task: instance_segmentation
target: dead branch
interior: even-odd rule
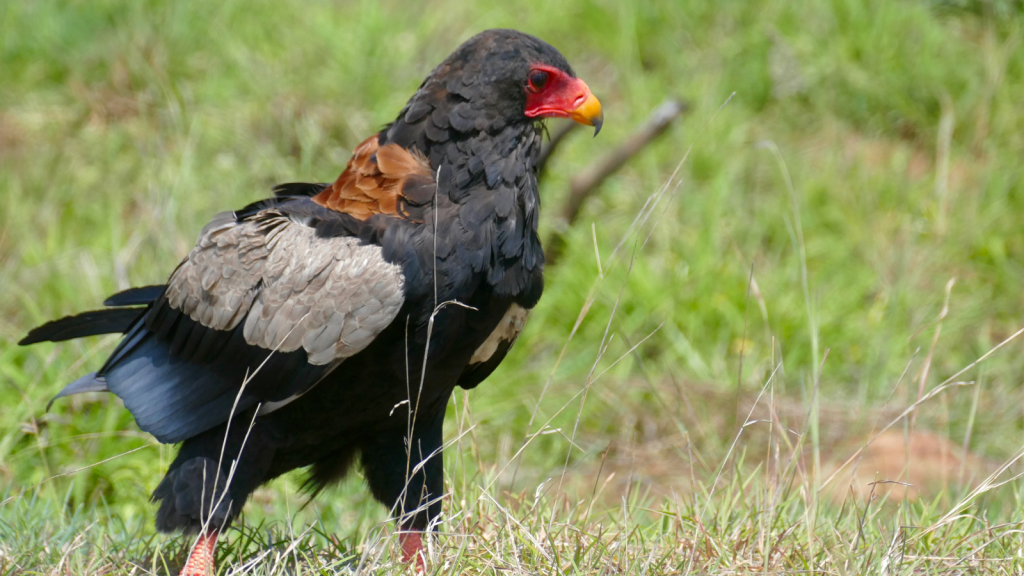
[[[561,254],[565,242],[564,236],[578,216],[585,202],[598,188],[601,183],[658,137],[666,131],[668,127],[688,109],[688,105],[681,100],[670,98],[654,109],[644,124],[630,135],[622,144],[606,155],[592,163],[570,179],[570,193],[555,224],[555,231],[547,241],[546,260],[549,265],[555,262]],[[543,150],[539,164],[541,170],[555,148],[571,131],[575,125],[571,124],[566,128],[562,128],[552,136],[550,144]]]

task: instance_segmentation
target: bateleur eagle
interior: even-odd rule
[[[566,117],[601,129],[601,105],[555,47],[514,30],[488,30],[468,40],[431,72],[394,121],[359,145],[340,177],[330,184],[285,184],[274,188],[274,197],[214,217],[201,231],[196,245],[163,285],[130,289],[107,298],[105,309],[56,320],[31,331],[21,345],[123,331],[124,337],[102,367],[68,385],[56,397],[89,391],[109,391],[121,398],[140,428],[164,443],[180,443],[180,450],[151,497],[159,503],[156,528],[199,535],[183,574],[211,573],[215,541],[258,486],[293,469],[306,467],[314,491],[340,479],[358,459],[373,495],[398,517],[404,559],[421,561],[422,533],[436,525],[444,490],[441,454],[443,416],[453,388],[474,388],[501,363],[542,293],[544,256],[537,233],[539,205],[537,171],[544,117]]]

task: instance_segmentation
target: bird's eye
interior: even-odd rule
[[[530,74],[529,81],[529,87],[531,91],[536,92],[543,91],[549,80],[549,75],[547,72],[540,70],[535,70]]]

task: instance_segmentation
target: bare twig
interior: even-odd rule
[[[595,161],[571,179],[569,197],[562,209],[555,226],[556,231],[547,241],[546,261],[550,264],[556,261],[564,246],[563,234],[575,221],[584,203],[607,177],[613,174],[654,140],[666,131],[671,124],[689,108],[684,101],[670,98],[654,109],[645,123],[619,146],[606,155]],[[570,130],[561,130],[552,137],[551,143],[546,151],[549,155],[558,142],[568,134]],[[543,151],[540,166],[542,170],[547,158]]]

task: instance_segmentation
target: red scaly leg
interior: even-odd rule
[[[416,571],[421,572],[425,571],[425,553],[422,537],[422,532],[418,531],[411,531],[399,533],[399,541],[402,551],[402,562],[409,564],[413,564]]]
[[[215,573],[214,562],[214,554],[218,533],[214,532],[210,532],[199,536],[196,543],[189,556],[187,561],[179,576],[211,576]]]

